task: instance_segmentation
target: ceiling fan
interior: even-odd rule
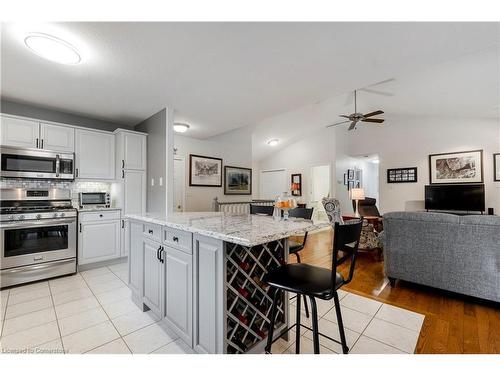
[[[385,119],[375,119],[370,117],[383,114],[384,112],[381,110],[379,110],[365,114],[357,112],[357,92],[355,89],[354,94],[354,113],[347,115],[340,115],[340,117],[347,118],[347,120],[328,125],[327,127],[337,126],[346,123],[351,123],[348,129],[349,131],[355,129],[359,122],[379,123],[383,123]]]

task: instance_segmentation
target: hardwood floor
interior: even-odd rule
[[[498,304],[406,282],[399,281],[394,288],[390,286],[388,279],[384,276],[383,261],[379,261],[376,252],[359,252],[353,281],[343,289],[386,303],[420,313],[425,315],[425,319],[416,348],[415,353],[469,353],[500,353],[500,304]],[[306,247],[301,253],[301,262],[331,268],[332,229],[316,233],[310,233],[308,237]],[[295,261],[295,257],[291,256],[290,262]]]

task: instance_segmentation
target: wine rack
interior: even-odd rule
[[[234,354],[248,352],[253,347],[267,338],[267,333],[271,315],[272,297],[269,292],[269,287],[262,280],[264,275],[271,270],[285,263],[285,240],[279,240],[252,247],[247,247],[237,244],[227,243],[225,256],[226,260],[226,316],[227,331],[226,342],[226,352]],[[286,323],[285,310],[285,297],[283,293],[278,305],[275,323],[276,332]]]

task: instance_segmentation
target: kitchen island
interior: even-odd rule
[[[329,223],[300,220],[281,221],[265,216],[216,212],[176,213],[165,215],[150,213],[142,215],[127,215],[127,243],[129,254],[129,284],[134,302],[144,310],[150,310],[198,353],[256,353],[263,352],[268,325],[272,300],[268,292],[268,286],[261,280],[266,272],[287,262],[288,256],[288,237],[327,227]],[[288,296],[284,295],[279,305],[275,328],[276,336],[280,335],[288,326]]]

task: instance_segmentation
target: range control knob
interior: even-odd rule
[[[37,214],[36,217],[37,221],[38,220],[42,218],[42,215],[41,214]]]
[[[25,216],[24,218],[24,215],[19,215],[18,218],[18,220],[24,220]]]
[[[55,212],[53,215],[54,218],[57,218],[58,216],[57,212],[56,214]]]
[[[14,215],[10,215],[8,218],[8,220],[14,220],[15,218],[15,216]]]
[[[60,214],[60,217],[64,217],[65,215],[64,211],[63,213]]]

